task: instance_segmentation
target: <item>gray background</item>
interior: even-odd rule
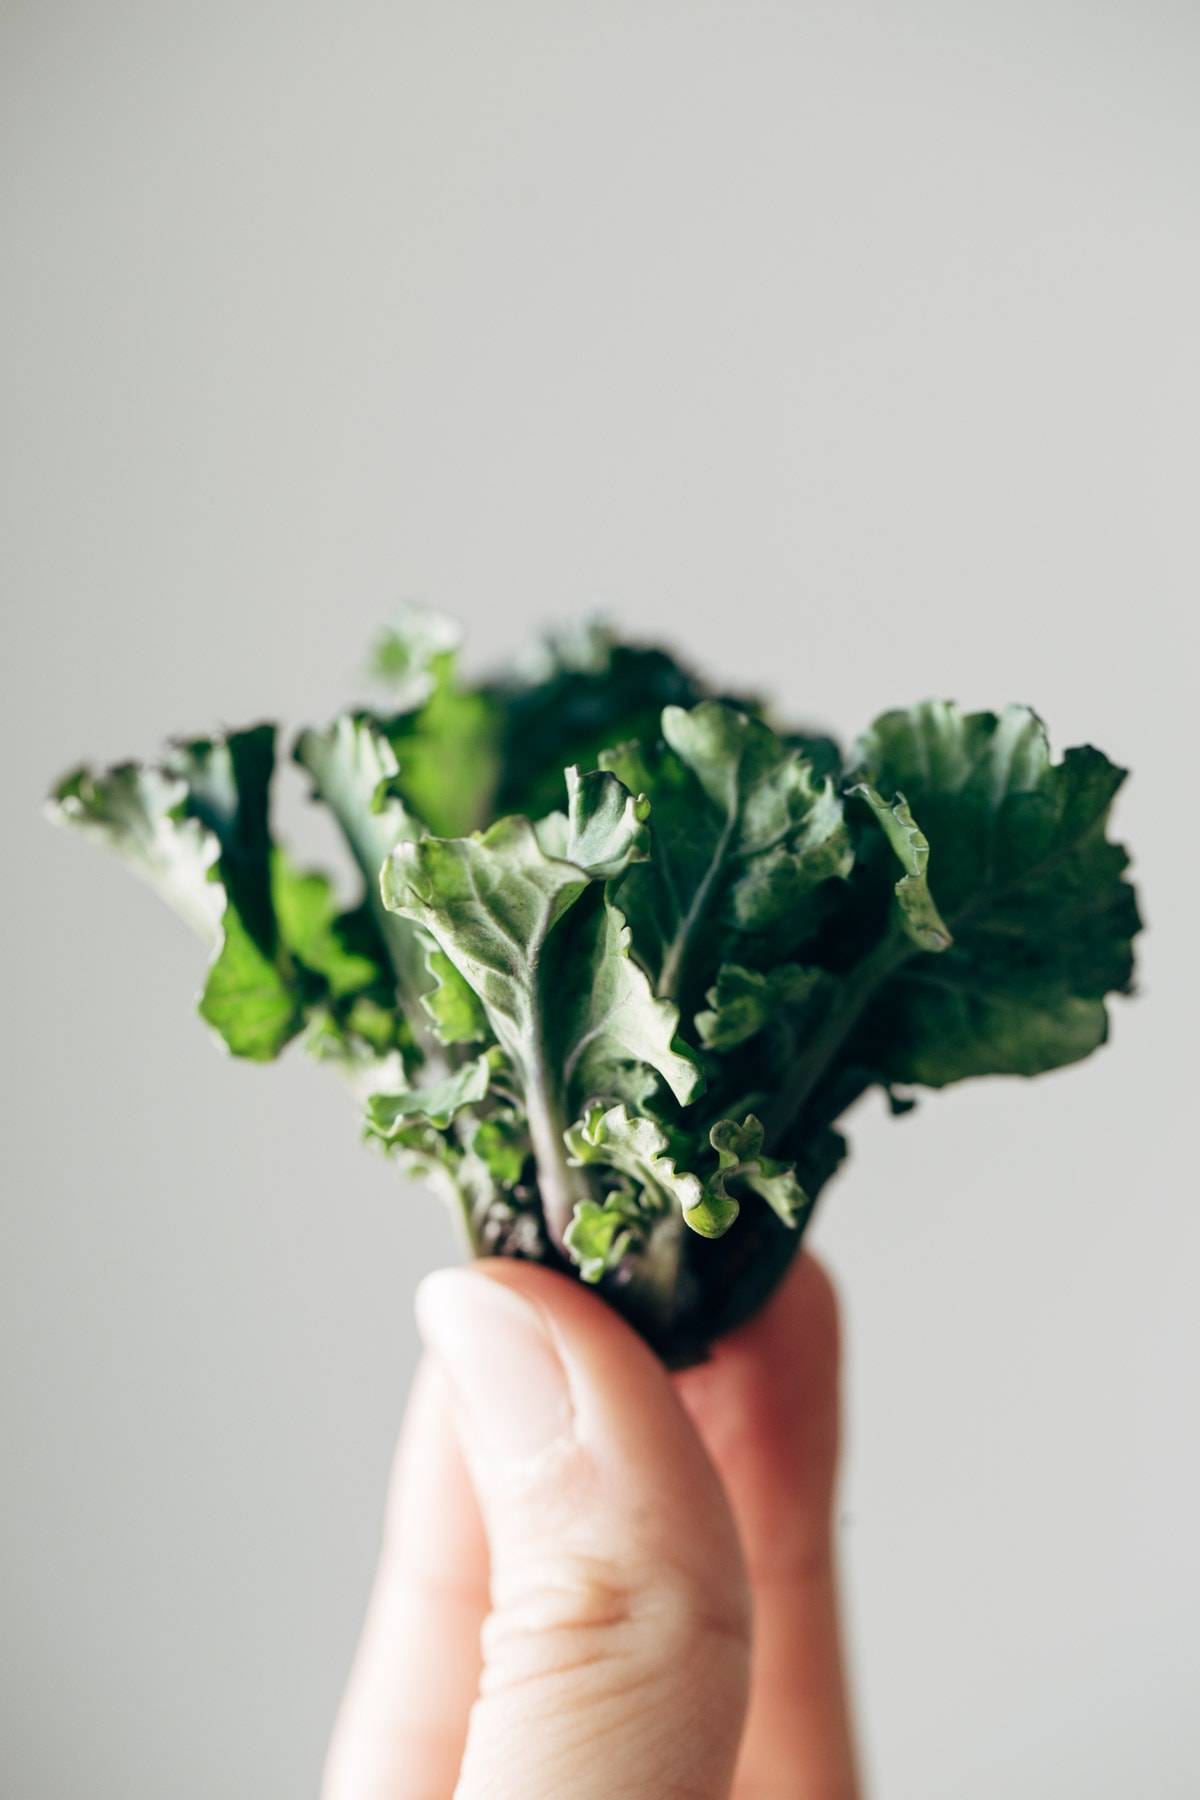
[[[437,1207],[363,1152],[338,1084],[295,1057],[267,1072],[222,1061],[189,1011],[201,953],[125,872],[36,818],[46,780],[74,758],[149,752],[165,732],[272,715],[321,719],[361,687],[361,647],[400,597],[459,612],[481,667],[546,623],[597,608],[850,733],[880,707],[933,694],[1040,706],[1061,745],[1090,736],[1138,772],[1121,806],[1151,918],[1140,1001],[1116,1008],[1114,1046],[1088,1066],[1034,1084],[987,1082],[939,1097],[898,1125],[872,1101],[853,1120],[855,1154],[814,1234],[845,1290],[851,1351],[844,1545],[867,1764],[882,1800],[1196,1794],[1196,1208],[1194,1200],[1195,658],[1200,21],[1192,4],[505,4],[7,3],[3,13],[4,355],[4,823],[3,1789],[26,1800],[310,1794],[365,1597],[387,1464],[414,1356],[411,1289],[452,1247]]]

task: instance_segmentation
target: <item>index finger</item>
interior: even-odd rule
[[[839,1332],[835,1294],[823,1269],[804,1254],[762,1313],[716,1345],[710,1361],[677,1377],[680,1393],[725,1484],[740,1534],[753,1590],[755,1625],[750,1706],[733,1792],[759,1800],[805,1793],[827,1800],[852,1800],[858,1791],[839,1625],[832,1522],[839,1435]]]

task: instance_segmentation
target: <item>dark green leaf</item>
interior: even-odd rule
[[[399,770],[393,748],[375,721],[365,714],[344,714],[325,730],[305,730],[296,743],[295,759],[311,776],[316,796],[332,809],[363,878],[365,903],[378,926],[403,1003],[413,1009],[429,985],[424,944],[410,924],[386,909],[379,890],[380,874],[385,861],[398,844],[416,839],[424,832],[421,823],[410,814],[395,788]]]
[[[930,839],[939,905],[954,939],[954,946],[935,959],[906,959],[873,1004],[861,1035],[861,1048],[889,1079],[935,1086],[983,1073],[1033,1074],[1080,1059],[1105,1040],[1105,994],[1128,989],[1132,972],[1131,941],[1140,924],[1134,894],[1124,877],[1127,854],[1105,837],[1110,806],[1124,774],[1093,748],[1072,750],[1054,764],[1041,722],[1025,708],[966,716],[940,702],[882,718],[863,741],[864,762],[870,779],[885,790],[908,793]]]
[[[568,765],[595,768],[604,749],[629,739],[656,739],[665,705],[691,706],[704,697],[707,687],[662,649],[618,644],[604,625],[593,624],[549,638],[525,663],[519,675],[485,690],[500,720],[501,772],[495,810],[541,816],[558,802],[562,769]]]
[[[649,794],[654,853],[649,867],[632,870],[621,883],[618,899],[631,924],[636,952],[650,970],[660,993],[674,999],[702,992],[722,961],[752,960],[756,947],[774,959],[787,946],[799,942],[818,919],[817,896],[824,883],[849,871],[851,855],[839,797],[830,781],[815,782],[809,764],[759,720],[714,701],[691,709],[667,708],[662,718],[663,748],[648,752],[631,745],[612,751],[601,760],[629,786]]]

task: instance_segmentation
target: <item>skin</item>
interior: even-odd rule
[[[819,1265],[804,1255],[762,1314],[718,1345],[709,1363],[672,1378],[614,1312],[578,1283],[534,1266],[499,1261],[430,1276],[417,1300],[426,1351],[409,1403],[390,1496],[384,1548],[363,1636],[328,1756],[323,1800],[711,1800],[855,1800],[858,1789],[841,1653],[831,1524],[838,1443],[838,1320],[832,1287]]]

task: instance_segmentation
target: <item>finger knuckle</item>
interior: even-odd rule
[[[748,1656],[750,1626],[748,1601],[742,1588],[709,1587],[666,1559],[628,1564],[592,1554],[573,1553],[533,1562],[488,1618],[483,1629],[484,1683],[486,1690],[541,1683],[586,1682],[611,1694],[642,1687],[664,1675],[676,1680],[717,1656]]]

